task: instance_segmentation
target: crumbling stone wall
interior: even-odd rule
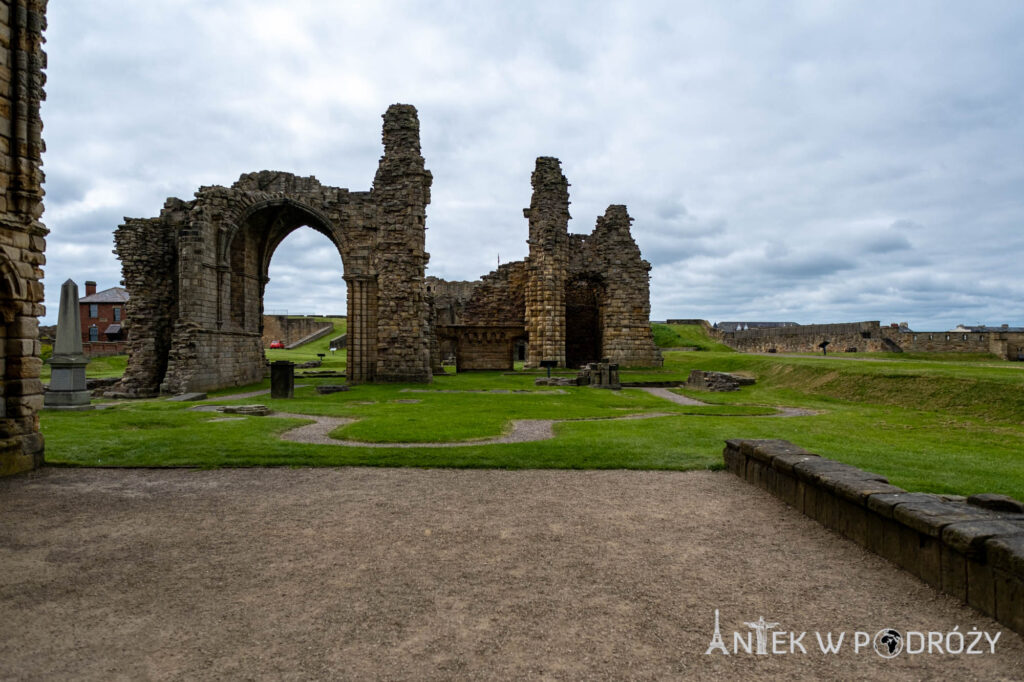
[[[515,343],[527,339],[526,367],[537,367],[542,360],[554,360],[561,366],[579,366],[605,359],[622,366],[659,366],[663,363],[650,328],[649,278],[650,264],[643,259],[629,229],[632,221],[624,205],[610,205],[590,235],[568,234],[568,183],[556,158],[540,157],[532,174],[533,196],[524,214],[529,221],[529,255],[525,260],[502,265],[469,288],[463,287],[457,291],[470,296],[460,299],[456,292],[445,288],[443,280],[435,280],[430,288],[438,294],[433,307],[440,332],[442,352],[450,345],[476,369],[488,366],[487,356],[501,361],[490,369],[504,368]],[[474,346],[478,331],[497,326],[507,329],[500,337],[509,347],[496,353],[494,334],[488,343]],[[523,333],[516,335],[506,331],[518,325]]]
[[[0,5],[0,184],[4,190],[0,202],[0,476],[36,468],[43,463],[44,443],[39,431],[38,412],[43,402],[43,389],[39,378],[41,366],[37,318],[44,313],[42,283],[46,229],[40,219],[43,211],[41,156],[44,146],[41,136],[40,102],[44,99],[46,57],[42,49],[47,0],[11,0]]]
[[[338,249],[348,288],[348,372],[350,381],[430,381],[427,305],[423,290],[424,267],[430,255],[425,252],[425,208],[430,199],[431,177],[420,154],[418,118],[414,106],[393,104],[383,116],[383,153],[371,191],[359,192],[323,185],[315,178],[274,171],[244,174],[230,187],[202,186],[191,201],[170,198],[158,218],[128,220],[116,230],[115,241],[132,307],[129,361],[124,380],[111,392],[137,396],[207,390],[256,382],[265,376],[262,303],[271,257],[284,237],[304,225],[325,234]]]

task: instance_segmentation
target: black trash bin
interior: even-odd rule
[[[271,363],[271,398],[277,399],[282,398],[293,398],[294,392],[294,363],[286,360],[281,360]]]

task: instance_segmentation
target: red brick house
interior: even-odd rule
[[[124,314],[129,295],[127,290],[121,287],[112,287],[99,292],[96,291],[96,281],[85,281],[85,296],[79,299],[82,338],[84,353],[89,356],[120,354],[127,351]]]

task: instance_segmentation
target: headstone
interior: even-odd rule
[[[294,363],[286,360],[281,360],[271,363],[271,397],[275,399],[289,399],[294,397]]]
[[[68,409],[90,409],[90,392],[87,387],[85,372],[89,360],[83,355],[78,289],[76,283],[69,279],[62,285],[61,290],[56,340],[50,361],[51,369],[51,381],[44,397],[44,406],[49,408]]]

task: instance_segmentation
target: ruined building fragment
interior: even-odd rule
[[[528,348],[528,363],[535,367],[544,359],[571,366],[605,357],[626,365],[661,365],[648,323],[648,265],[630,236],[630,219],[623,206],[611,206],[590,236],[568,235],[568,185],[555,158],[538,158],[528,219],[530,258],[503,266],[478,282],[455,283],[423,278],[429,255],[424,251],[425,219],[432,178],[420,153],[419,124],[414,106],[393,104],[383,116],[383,154],[370,192],[357,192],[322,185],[317,179],[270,171],[246,174],[230,187],[201,187],[191,201],[170,198],[157,218],[126,219],[114,235],[129,297],[127,314],[133,321],[129,334],[130,360],[123,380],[110,393],[136,397],[197,391],[260,381],[267,371],[262,347],[263,299],[271,256],[284,237],[303,225],[325,234],[338,249],[348,293],[348,378],[350,382],[428,382],[448,356],[456,356],[459,369],[511,368],[514,350]]]
[[[527,367],[538,367],[542,361],[552,361],[563,367],[575,367],[604,358],[624,366],[662,366],[662,357],[655,346],[649,322],[649,263],[644,260],[630,232],[631,219],[623,205],[610,205],[590,235],[568,234],[569,209],[568,184],[556,158],[540,157],[532,174],[533,196],[524,216],[529,220],[529,256],[523,261],[508,263],[474,283],[428,279],[426,285],[433,307],[433,317],[437,338],[435,364],[454,355],[458,369],[511,369],[514,359],[523,359]]]
[[[158,218],[127,219],[114,235],[129,298],[127,314],[134,321],[129,334],[129,362],[124,378],[112,393],[133,396],[199,391],[260,381],[266,372],[262,340],[262,304],[271,257],[283,238],[299,227],[308,226],[327,236],[338,250],[348,292],[348,372],[350,381],[431,381],[427,312],[422,285],[428,254],[424,251],[425,207],[429,203],[432,178],[420,154],[419,123],[414,106],[393,104],[383,116],[383,154],[371,190],[358,192],[322,185],[317,179],[268,170],[242,175],[232,187],[200,187],[192,201],[169,198]]]

